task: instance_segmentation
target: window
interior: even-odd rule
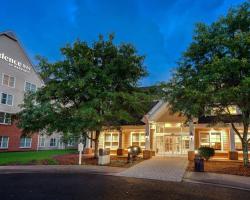
[[[2,112],[0,112],[0,124],[11,124],[11,114]]]
[[[2,84],[6,86],[14,88],[15,86],[15,77],[10,76],[5,74],[3,74],[3,79]]]
[[[203,147],[211,147],[215,149],[216,150],[222,150],[222,149],[221,132],[200,132],[200,146]]]
[[[21,137],[20,142],[20,147],[23,148],[31,148],[31,144],[32,140],[30,137]]]
[[[143,148],[145,148],[145,133],[131,133],[131,142],[132,146],[139,146]]]
[[[210,147],[214,148],[216,150],[221,150],[221,132],[211,132],[210,135]]]
[[[28,82],[25,82],[25,91],[28,92],[35,92],[36,90],[36,85]]]
[[[0,136],[0,149],[4,149],[8,148],[9,137],[5,136]]]
[[[235,136],[235,149],[239,151],[242,151],[242,143],[238,135],[236,133]],[[248,145],[248,149],[250,152],[250,141]],[[248,139],[250,139],[250,131],[248,134]],[[242,136],[242,133],[241,134]]]
[[[50,141],[50,147],[55,147],[56,145],[56,138],[51,138]]]
[[[117,133],[105,133],[104,138],[104,148],[106,148],[115,149],[119,147],[119,134]]]
[[[46,137],[40,136],[39,141],[39,146],[41,147],[45,147],[45,138]]]
[[[13,95],[8,94],[6,93],[2,93],[1,96],[1,103],[3,104],[12,106],[13,104]]]
[[[77,139],[75,138],[70,138],[67,142],[68,147],[69,146],[73,146],[77,144]]]

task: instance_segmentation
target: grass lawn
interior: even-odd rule
[[[0,153],[0,165],[27,164],[57,164],[57,161],[53,158],[54,156],[68,154],[77,153],[77,150],[73,149],[67,149],[63,150],[43,150],[39,151],[21,152],[4,152]]]

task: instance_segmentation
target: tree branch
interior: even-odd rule
[[[242,142],[243,140],[243,138],[239,132],[236,128],[234,124],[235,123],[231,123],[231,125],[236,134],[238,135],[241,140]]]

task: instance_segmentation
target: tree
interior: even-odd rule
[[[95,143],[95,156],[98,156],[98,145],[100,132],[105,129],[119,128],[122,123],[132,122],[138,114],[144,113],[147,105],[151,100],[150,94],[140,89],[138,86],[140,80],[148,74],[143,64],[144,57],[137,54],[135,48],[130,44],[122,44],[117,46],[113,42],[113,35],[110,35],[108,40],[104,40],[101,35],[98,41],[90,45],[85,42],[77,41],[72,46],[68,45],[60,50],[64,59],[50,64],[46,59],[40,58],[40,62],[41,76],[47,81],[46,85],[38,90],[35,94],[27,95],[22,106],[23,110],[19,114],[19,127],[22,128],[24,133],[31,133],[45,129],[48,133],[57,132],[61,132],[68,135],[69,133],[84,137],[88,137],[88,132],[95,131],[96,137],[93,139]]]
[[[214,112],[216,116],[216,122],[223,122],[228,121],[242,142],[244,162],[244,166],[247,166],[249,162],[248,157],[248,144],[250,140],[248,137],[248,132],[250,120],[250,30],[250,4],[247,2],[229,10],[226,16],[222,17],[210,25],[201,23],[197,24],[193,40],[180,61],[178,67],[175,71],[172,78],[167,85],[166,93],[173,112],[180,112],[185,115],[190,119]],[[230,111],[230,106],[237,106],[241,113],[239,117],[239,121],[243,126],[243,134],[241,134],[235,123],[235,117]]]

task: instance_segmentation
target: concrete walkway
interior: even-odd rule
[[[149,160],[144,161],[124,171],[117,174],[119,176],[141,178],[159,180],[181,182],[183,177],[188,163],[187,158],[179,157],[164,157],[156,156]]]
[[[112,175],[124,171],[124,168],[114,167],[103,166],[85,165],[80,165],[82,166],[76,165],[29,165],[25,166],[25,165],[20,166],[16,165],[17,166],[0,166],[0,174],[17,173],[69,173],[67,174],[74,173],[92,173],[108,175]]]
[[[203,172],[205,173],[193,172],[186,172],[186,173],[183,180],[186,182],[190,182],[203,183],[217,185],[221,186],[234,188],[241,189],[249,190],[250,192],[250,177],[248,177],[233,175],[223,174],[211,173]]]

